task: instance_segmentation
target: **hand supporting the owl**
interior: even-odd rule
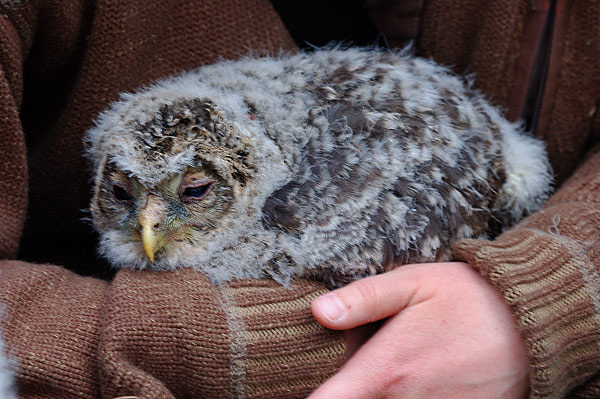
[[[309,399],[366,398],[522,398],[526,396],[529,382],[529,365],[526,347],[504,300],[490,284],[465,262],[406,265],[384,274],[360,280],[317,299],[312,305],[313,314],[320,323],[329,328],[340,330],[350,330],[350,337],[364,333],[354,333],[351,329],[378,320],[388,318],[377,331],[355,352],[342,369],[311,395]]]

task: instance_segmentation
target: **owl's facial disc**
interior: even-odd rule
[[[105,166],[92,203],[92,213],[96,226],[101,233],[111,231],[116,242],[131,245],[140,265],[148,263],[158,268],[164,268],[166,263],[178,259],[178,254],[188,253],[192,247],[200,252],[206,246],[208,237],[227,219],[230,206],[233,201],[233,190],[230,182],[224,178],[205,161],[202,166],[192,167],[175,174],[152,186],[144,184],[133,175],[121,171],[114,165],[109,163]]]

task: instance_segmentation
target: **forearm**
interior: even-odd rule
[[[80,277],[62,268],[54,266],[35,265],[16,261],[0,261],[0,303],[3,308],[2,328],[8,356],[15,361],[17,384],[20,398],[86,398],[99,397],[100,389],[97,379],[98,369],[96,356],[107,283],[100,280]]]
[[[286,288],[270,280],[246,280],[215,288],[205,277],[191,269],[170,273],[159,273],[124,271],[118,273],[110,288],[109,302],[102,334],[100,354],[102,381],[109,395],[138,395],[146,398],[194,395],[209,398],[235,397],[258,398],[303,398],[340,367],[344,359],[345,348],[341,334],[327,330],[314,321],[309,309],[312,300],[325,291],[321,285],[313,282],[301,281]]]
[[[247,280],[216,288],[202,275],[190,269],[171,273],[157,273],[123,270],[111,282],[81,277],[60,267],[37,265],[14,261],[0,263],[0,302],[4,307],[3,329],[8,353],[16,362],[17,387],[21,398],[86,398],[134,395],[146,398],[168,398],[193,395],[209,398],[234,397],[243,392],[246,398],[303,398],[340,367],[346,356],[342,334],[326,330],[314,321],[309,309],[310,302],[325,290],[319,283],[300,281],[287,288],[268,280]]]
[[[455,256],[477,268],[501,293],[509,303],[529,348],[532,371],[531,376],[531,397],[564,397],[577,387],[583,384],[600,369],[598,332],[600,328],[600,272],[600,152],[596,151],[547,203],[541,211],[529,217],[494,241],[465,240],[455,245]]]

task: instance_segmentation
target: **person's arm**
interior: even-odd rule
[[[598,148],[577,171],[547,203],[541,211],[529,217],[493,242],[469,240],[458,243],[455,248],[455,255],[479,270],[484,277],[496,287],[509,304],[528,346],[531,365],[531,397],[564,397],[578,387],[597,396],[600,392],[597,380],[600,369],[600,151]]]
[[[596,150],[539,212],[529,217],[494,241],[465,240],[455,245],[455,256],[466,263],[407,265],[388,273],[359,281],[320,298],[312,304],[315,316],[324,326],[344,330],[389,317],[379,330],[356,352],[342,370],[315,392],[311,398],[341,398],[396,397],[427,398],[431,397],[458,398],[500,397],[521,399],[529,389],[529,398],[598,397],[600,392],[600,152]]]
[[[97,377],[98,373],[97,350],[108,282],[97,279],[81,277],[61,267],[31,264],[18,261],[1,261],[0,266],[0,305],[3,309],[1,323],[6,352],[12,366],[19,398],[91,398],[100,397],[100,386]]]
[[[19,108],[22,102],[23,88],[23,65],[25,61],[23,52],[27,49],[22,39],[24,32],[18,30],[18,22],[8,16],[0,6],[0,152],[2,160],[0,164],[0,259],[15,258],[18,249],[26,216],[28,188],[27,152],[19,114]]]
[[[316,282],[300,281],[287,288],[269,280],[246,280],[215,288],[203,275],[191,270],[163,273],[120,271],[111,283],[92,278],[81,277],[58,266],[37,265],[16,261],[1,262],[0,301],[4,306],[2,326],[8,354],[14,361],[19,398],[83,398],[133,396],[148,398],[169,398],[193,396],[208,398],[238,397],[255,398],[303,398],[340,367],[345,358],[345,346],[342,335],[323,328],[311,318],[309,303],[326,290]]]
[[[101,331],[99,356],[101,381],[104,394],[110,397],[135,395],[146,398],[183,397],[224,398],[228,397],[263,398],[303,398],[337,370],[345,360],[345,346],[342,334],[325,329],[313,319],[309,309],[311,301],[326,291],[321,284],[307,281],[294,282],[288,289],[271,280],[245,280],[214,287],[203,274],[188,269],[175,272],[163,273],[120,271],[110,286],[107,307]]]
[[[501,398],[523,398],[527,392],[529,368],[526,349],[505,302],[491,285],[466,263],[455,262],[405,265],[387,273],[357,281],[322,297],[313,303],[314,316],[324,325],[336,329],[350,329],[349,336],[351,349],[353,335],[362,335],[362,331],[353,328],[373,321],[386,319],[382,326],[353,355],[340,371],[311,395],[311,399],[338,399],[399,398],[424,399],[433,398],[456,399]]]
[[[96,114],[123,91],[132,90],[157,78],[224,57],[233,58],[247,54],[252,49],[293,50],[293,43],[267,0],[246,5],[238,2],[204,1],[182,7],[178,1],[151,1],[137,4],[70,0],[52,0],[43,2],[11,1],[0,4],[0,235],[0,325],[21,398],[80,398],[111,397],[123,394],[144,397],[237,397],[242,389],[248,398],[273,397],[302,398],[338,367],[344,359],[344,344],[340,335],[325,330],[314,321],[308,309],[309,301],[325,290],[320,284],[305,282],[289,288],[260,280],[232,283],[230,287],[214,288],[204,277],[189,270],[175,273],[119,272],[111,282],[78,275],[59,266],[43,265],[14,260],[19,255],[30,259],[29,249],[41,250],[38,259],[50,260],[45,250],[63,254],[62,259],[70,259],[69,251],[78,251],[81,211],[89,194],[87,170],[83,167],[81,136]],[[71,260],[70,267],[92,273],[91,266]],[[26,217],[30,236],[22,240]],[[86,259],[94,258],[91,248]]]

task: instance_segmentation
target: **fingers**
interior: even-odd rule
[[[415,299],[415,295],[418,291],[412,265],[408,265],[387,273],[356,281],[347,286],[331,292],[316,299],[312,304],[311,309],[318,322],[331,329],[344,330],[392,316],[410,305]]]
[[[308,399],[366,399],[383,397],[375,386],[369,381],[370,373],[364,367],[359,368],[354,365],[350,368],[348,363],[340,372],[332,377],[328,380],[308,397]]]
[[[526,346],[503,299],[491,285],[466,263],[455,262],[404,266],[392,272],[357,282],[319,298],[313,303],[313,312],[322,324],[341,329],[383,318],[387,318],[379,329],[349,358],[343,368],[315,391],[309,399],[418,398],[444,397],[449,398],[523,397],[528,388],[529,365]],[[350,334],[346,333],[351,344],[356,337]]]
[[[346,359],[350,359],[373,334],[378,330],[382,323],[371,323],[347,330],[346,329],[344,333],[346,342]]]
[[[394,328],[392,330],[382,333],[378,332],[357,351],[347,362],[342,369],[328,380],[309,396],[309,399],[364,399],[402,397],[398,395],[406,388],[401,370],[402,362],[397,357],[404,358],[402,347],[402,329]]]

